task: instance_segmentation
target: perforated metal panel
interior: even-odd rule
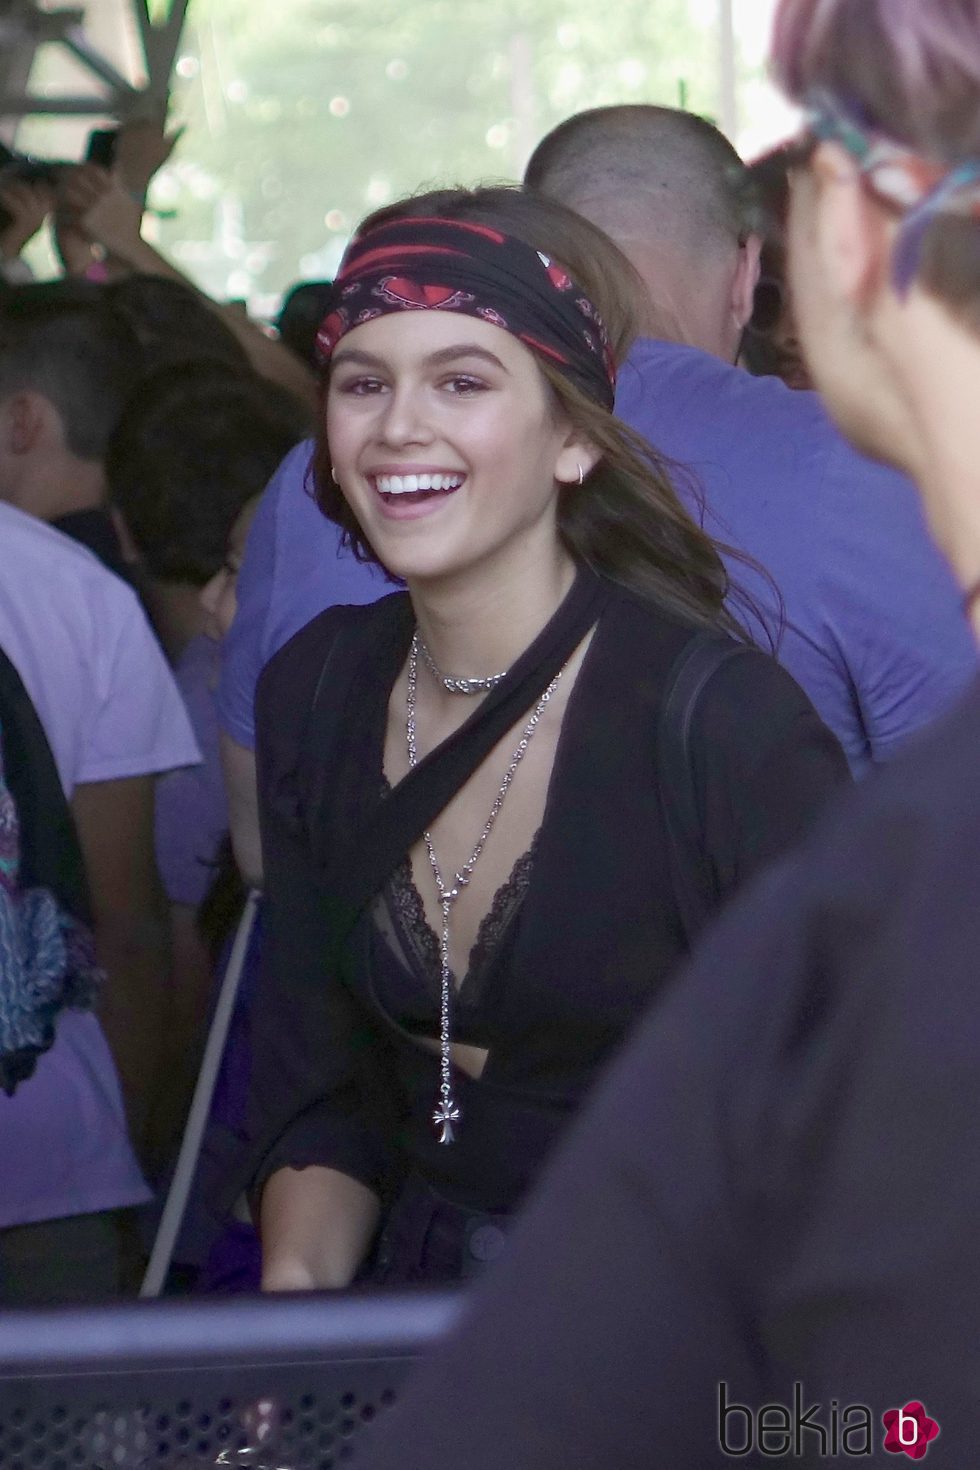
[[[118,1310],[71,1314],[75,1361],[52,1361],[43,1351],[55,1322],[50,1314],[17,1314],[24,1332],[42,1331],[23,1364],[3,1363],[3,1338],[9,1337],[10,1319],[0,1320],[0,1470],[187,1470],[226,1465],[243,1470],[334,1470],[364,1462],[361,1450],[371,1423],[389,1409],[414,1361],[440,1333],[454,1308],[399,1301],[387,1326],[383,1304],[346,1303],[338,1313],[323,1309],[324,1339],[318,1344],[308,1304],[252,1303],[240,1319],[244,1341],[229,1340],[229,1307],[217,1307],[215,1346],[202,1352],[200,1336],[208,1330],[207,1304],[199,1304],[181,1321],[163,1303],[134,1307],[140,1323],[136,1341],[124,1329],[137,1319]],[[107,1340],[99,1341],[102,1326],[112,1327]],[[164,1342],[153,1342],[157,1325]]]
[[[395,1400],[396,1388],[409,1362],[370,1365],[373,1383],[366,1383],[363,1363],[349,1374],[352,1387],[342,1391],[340,1384],[324,1386],[322,1373],[308,1371],[305,1381],[296,1382],[296,1372],[249,1374],[250,1384],[239,1381],[239,1393],[232,1395],[204,1382],[196,1384],[192,1394],[185,1383],[169,1394],[162,1375],[155,1380],[152,1395],[141,1398],[119,1385],[52,1380],[21,1384],[12,1395],[7,1384],[0,1398],[8,1400],[0,1419],[0,1465],[5,1470],[153,1470],[163,1467],[213,1465],[288,1467],[292,1470],[330,1470],[356,1462],[356,1445],[364,1427]]]

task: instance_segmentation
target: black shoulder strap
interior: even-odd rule
[[[19,885],[25,889],[40,886],[52,891],[62,907],[83,923],[91,923],[91,912],[83,860],[70,810],[43,726],[14,664],[0,648],[0,715],[3,725],[4,764],[6,780],[17,809],[20,828],[21,863]]]
[[[692,637],[677,659],[664,694],[658,728],[658,776],[674,892],[688,941],[692,943],[715,907],[717,896],[707,855],[703,819],[693,775],[691,731],[703,692],[717,670],[732,659],[752,650],[746,645],[722,640],[714,631],[703,631]]]

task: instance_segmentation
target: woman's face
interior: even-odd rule
[[[522,550],[556,545],[557,481],[575,481],[579,462],[587,470],[593,460],[576,445],[568,423],[557,415],[545,381],[530,351],[503,329],[474,318],[427,310],[387,315],[357,327],[342,339],[333,357],[326,408],[326,429],[335,476],[377,556],[390,571],[409,582],[445,579]]]
[[[233,524],[228,540],[225,563],[200,592],[200,601],[207,615],[205,629],[208,636],[220,643],[231,629],[237,608],[237,577],[243,560],[248,534],[260,499],[257,495],[245,505]]]
[[[872,305],[864,300],[854,284],[855,233],[853,221],[861,209],[861,184],[842,153],[835,173],[826,171],[822,188],[812,165],[793,174],[789,216],[789,278],[800,341],[811,377],[841,429],[860,449],[901,465],[900,441],[903,437],[903,408],[895,396],[886,362],[876,347]]]

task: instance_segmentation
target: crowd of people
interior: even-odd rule
[[[704,1466],[771,1452],[800,1382],[817,1404],[937,1407],[941,1454],[969,1443],[976,1411],[975,1282],[978,886],[977,640],[980,633],[979,455],[972,406],[980,363],[980,8],[975,0],[781,0],[773,44],[776,74],[806,115],[802,135],[749,168],[711,122],[655,104],[593,108],[542,138],[519,185],[440,188],[379,209],[360,224],[334,282],[301,286],[272,334],[196,290],[141,234],[142,199],[174,140],[145,121],[124,126],[113,169],[82,164],[49,185],[0,182],[0,948],[0,1305],[104,1298],[137,1290],[247,889],[262,893],[170,1289],[298,1291],[481,1281],[461,1328],[378,1432],[372,1466],[551,1466]],[[19,255],[49,216],[65,268],[62,280],[29,282]]]

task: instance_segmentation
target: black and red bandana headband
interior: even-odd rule
[[[396,310],[442,310],[473,316],[505,330],[546,359],[575,386],[609,410],[613,409],[616,369],[605,328],[594,305],[558,265],[532,247],[489,226],[469,222],[408,217],[380,225],[351,242],[333,286],[329,309],[316,337],[319,360],[326,364],[343,335],[360,325]]]

